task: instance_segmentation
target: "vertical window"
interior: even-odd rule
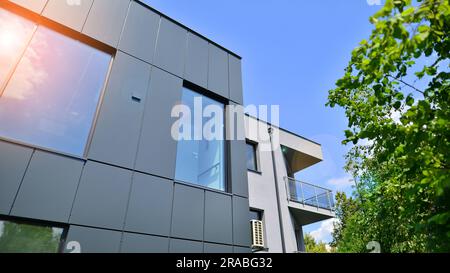
[[[218,102],[186,88],[183,88],[182,99],[182,105],[187,106],[191,113],[184,119],[189,124],[183,124],[180,133],[186,136],[178,140],[177,149],[176,168],[175,179],[181,181],[196,184],[215,189],[225,191],[225,152],[224,129],[224,104]],[[209,137],[205,132],[212,132],[220,137]],[[220,113],[216,112],[209,113],[208,108],[219,110]],[[210,128],[207,124],[212,125]]]
[[[56,227],[35,225],[0,220],[0,253],[55,253],[59,251],[59,249],[64,229]]]
[[[15,140],[37,146],[79,156],[83,155],[95,114],[100,96],[107,74],[112,56],[108,54],[68,37],[62,35],[45,27],[39,26],[35,32],[12,74],[0,91],[0,137]],[[13,25],[7,24],[13,33],[13,41],[25,35],[28,24],[26,20],[15,16],[13,22],[20,22]],[[4,40],[5,36],[0,35],[0,40]],[[0,76],[4,75],[3,68]],[[4,35],[9,31],[0,33]],[[3,21],[1,27],[3,31]],[[5,13],[2,9],[1,14]]]
[[[257,144],[249,142],[248,141],[246,145],[247,147],[247,169],[253,171],[258,171],[257,156]]]

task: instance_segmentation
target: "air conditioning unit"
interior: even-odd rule
[[[263,222],[258,220],[251,220],[252,241],[252,248],[264,248],[264,237]]]

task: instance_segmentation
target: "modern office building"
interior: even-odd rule
[[[262,141],[247,128],[247,139],[174,140],[172,129],[179,117],[173,114],[177,105],[225,110],[228,105],[243,105],[241,60],[239,56],[137,0],[12,0],[0,2],[0,252],[249,252],[257,250],[273,252],[293,252],[303,250],[302,225],[332,217],[332,196],[330,191],[291,179],[294,173],[322,160],[320,145],[263,122],[255,120],[261,127],[279,132],[281,145],[272,152],[260,151],[257,144]],[[205,115],[199,123],[207,123],[213,118],[223,136],[244,129],[244,122],[234,122],[234,115]],[[261,240],[256,245],[249,220],[260,221]],[[197,120],[192,117],[186,119],[195,124]],[[253,118],[245,117],[246,124]]]

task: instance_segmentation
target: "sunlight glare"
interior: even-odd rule
[[[0,49],[3,50],[10,51],[15,48],[18,44],[19,39],[17,34],[15,33],[13,33],[13,31],[9,29],[3,29],[1,30],[0,31]]]

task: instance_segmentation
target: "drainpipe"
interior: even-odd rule
[[[270,139],[272,158],[275,185],[276,195],[278,210],[279,221],[281,234],[281,240],[283,253],[286,253],[285,239],[284,234],[284,229],[282,217],[280,198],[279,194],[278,181],[278,177],[276,168],[274,147],[272,142],[272,138],[273,128],[269,126],[268,129],[269,137]]]

